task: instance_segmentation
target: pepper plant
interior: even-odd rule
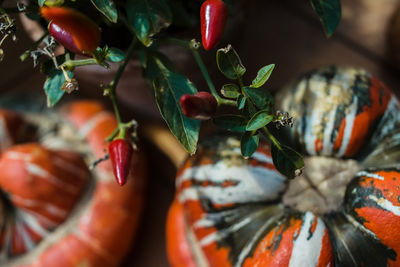
[[[277,140],[271,132],[269,128],[292,125],[291,118],[287,113],[275,112],[273,97],[263,88],[274,68],[273,64],[267,65],[259,70],[251,84],[245,85],[243,78],[246,69],[232,45],[217,50],[216,57],[219,70],[230,81],[218,92],[213,83],[199,53],[199,49],[212,50],[217,47],[234,0],[189,0],[43,0],[17,1],[14,6],[7,6],[0,0],[0,59],[4,55],[1,45],[9,36],[15,37],[15,22],[8,14],[21,12],[32,19],[41,22],[45,29],[45,34],[23,53],[20,57],[23,61],[30,57],[47,77],[44,86],[48,106],[52,107],[67,93],[74,93],[79,87],[79,82],[74,77],[74,72],[83,66],[96,64],[108,69],[111,62],[119,62],[120,66],[113,80],[103,88],[103,94],[110,97],[119,126],[108,139],[111,144],[110,155],[118,183],[123,185],[127,176],[126,166],[132,153],[129,147],[133,145],[128,136],[129,128],[137,129],[135,121],[122,122],[115,90],[129,60],[135,55],[139,58],[143,71],[143,75],[148,81],[162,116],[171,131],[189,153],[195,153],[200,129],[201,120],[212,119],[217,126],[227,130],[236,131],[242,133],[241,148],[243,156],[248,157],[256,150],[261,135],[270,141],[274,164],[281,173],[292,179],[303,166],[303,160],[297,152]],[[186,47],[192,53],[208,85],[209,92],[200,92],[188,78],[176,71],[167,56],[158,49],[164,43]],[[326,35],[331,36],[340,21],[340,0],[310,0],[312,6],[321,19]],[[194,26],[199,19],[193,19],[191,10],[200,15],[200,22],[203,47],[198,41],[178,39],[168,31],[175,26]],[[106,30],[121,29],[130,41],[125,47],[115,48],[101,36]],[[54,52],[57,43],[61,44],[66,51],[57,57]],[[222,106],[231,106],[230,112],[220,112]]]

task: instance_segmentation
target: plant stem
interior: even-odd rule
[[[237,79],[239,83],[240,88],[243,95],[245,94],[243,87],[244,87],[243,81],[241,76],[237,75]]]
[[[211,93],[215,98],[217,101],[218,105],[224,104],[227,105],[233,106],[237,106],[237,105],[236,101],[225,99],[219,96],[213,83],[202,59],[198,51],[197,52],[198,47],[197,43],[193,40],[189,42],[189,41],[179,39],[175,38],[166,38],[167,41],[173,44],[184,47],[190,49],[206,81]]]
[[[136,42],[136,37],[131,43],[127,51],[126,56],[123,62],[118,69],[116,74],[113,79],[109,84],[104,91],[104,94],[109,96],[112,103],[116,118],[117,118],[118,124],[118,129],[122,132],[124,128],[124,126],[121,120],[120,110],[119,112],[116,93],[116,88],[121,77],[129,61],[133,54]]]
[[[99,63],[93,58],[88,58],[90,59],[72,60],[67,60],[60,66],[62,66],[68,69],[71,69],[75,67],[89,65],[95,65]]]
[[[187,49],[191,49],[191,43],[188,41],[176,38],[170,37],[166,37],[165,40],[170,43],[176,45],[187,48]]]
[[[212,81],[206,68],[197,50],[193,49],[191,49],[193,55],[204,77],[211,92],[214,97],[219,98],[219,96]]]
[[[37,48],[48,35],[49,33],[46,31],[40,38],[31,45],[31,47],[22,54],[21,53],[20,60],[22,61],[26,60],[26,59],[33,50]]]
[[[264,136],[265,134],[267,138],[268,137],[271,142],[280,150],[282,150],[282,148],[279,141],[273,136],[267,128],[268,127],[263,127],[262,130],[264,134]]]
[[[0,41],[0,46],[1,46],[3,42],[7,39],[8,35],[6,35],[8,34],[4,35],[2,39]]]

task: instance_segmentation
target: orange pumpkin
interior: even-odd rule
[[[100,162],[92,171],[87,167],[96,160],[106,155],[108,145],[105,140],[113,131],[117,125],[116,119],[98,103],[90,101],[81,101],[69,104],[62,108],[59,114],[20,113],[4,110],[0,111],[1,134],[0,183],[1,192],[0,245],[0,260],[3,266],[36,267],[57,266],[61,267],[84,266],[118,266],[132,244],[142,206],[146,169],[144,157],[135,152],[129,179],[124,187],[119,186],[115,180],[109,160]]]
[[[398,100],[385,85],[362,69],[331,66],[307,73],[277,96],[277,102],[280,109],[287,111],[294,117],[294,127],[288,129],[286,141],[304,153],[305,167],[301,176],[289,181],[277,171],[272,163],[270,148],[265,142],[248,160],[241,157],[239,138],[225,134],[207,138],[200,147],[196,155],[188,159],[178,172],[176,182],[176,196],[168,217],[167,228],[168,255],[172,266],[246,266],[302,266],[306,267],[319,266],[400,266],[400,152],[400,106]]]

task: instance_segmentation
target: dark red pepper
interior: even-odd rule
[[[194,118],[200,120],[207,120],[211,118],[216,112],[218,104],[216,100],[213,95],[207,92],[200,92],[194,95],[184,94],[180,99],[180,104],[182,111],[184,115],[190,118]]]
[[[76,45],[71,34],[65,30],[63,29],[55,23],[54,22],[50,22],[48,29],[49,29],[49,32],[54,38],[57,42],[69,50],[77,54],[82,54],[82,52]]]
[[[202,5],[200,13],[201,23],[201,30],[203,46],[206,50],[210,50],[216,47],[222,36],[227,19],[228,13],[228,9],[225,3],[221,0],[206,0]]]
[[[73,9],[62,7],[47,7],[43,6],[40,10],[42,16],[47,19],[51,21],[65,31],[71,35],[75,45],[79,50],[83,54],[94,52],[100,43],[101,39],[101,34],[99,29],[97,25],[89,18],[85,15],[80,12]]]
[[[109,146],[109,154],[111,161],[113,169],[114,174],[116,178],[118,184],[122,186],[126,183],[131,167],[131,162],[133,151],[132,144],[128,140],[120,138],[116,138],[118,139],[113,140]]]

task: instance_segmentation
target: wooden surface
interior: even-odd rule
[[[300,74],[313,68],[329,64],[341,64],[359,66],[364,68],[383,80],[387,85],[399,94],[400,84],[399,67],[393,63],[387,49],[387,32],[393,15],[398,12],[399,0],[342,0],[343,12],[343,19],[336,33],[329,40],[325,37],[320,23],[311,8],[307,0],[298,1],[288,0],[254,0],[246,2],[244,30],[238,34],[237,39],[232,42],[247,68],[245,79],[248,83],[255,76],[258,69],[267,64],[273,63],[278,64],[267,86],[270,90],[277,90]],[[163,154],[148,142],[146,148],[151,164],[145,211],[135,245],[123,266],[151,267],[168,266],[165,251],[165,220],[168,207],[173,198],[174,180],[174,167]],[[15,45],[8,39],[4,48],[6,52],[5,60],[0,65],[0,91],[21,90],[41,90],[44,79],[37,71],[31,72],[32,62],[20,64],[18,56],[28,44],[29,40],[23,33],[19,33],[19,41]],[[221,75],[213,73],[217,86],[222,85]],[[206,88],[203,81],[196,81],[199,88]],[[125,107],[125,112],[130,118],[129,108]],[[146,118],[141,118],[144,123]]]

